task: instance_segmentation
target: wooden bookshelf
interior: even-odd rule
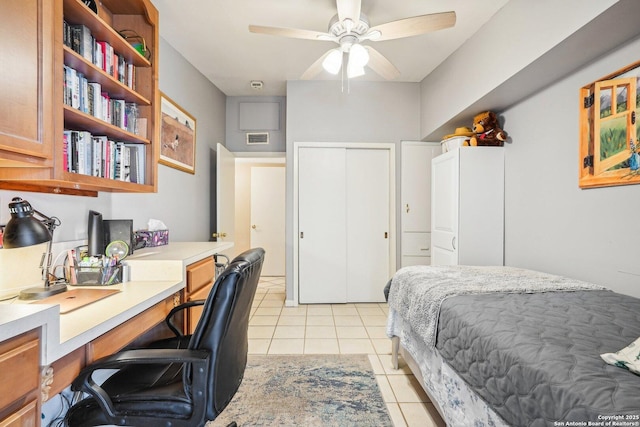
[[[7,102],[0,103],[0,188],[54,193],[90,195],[96,196],[98,191],[125,192],[157,192],[157,161],[159,154],[159,94],[158,85],[159,23],[158,12],[149,0],[101,0],[97,15],[79,0],[40,1],[10,2],[0,7],[0,62],[12,64],[0,70],[0,87]],[[145,184],[140,184],[67,172],[64,167],[64,130],[88,131],[95,135],[127,143],[142,144],[146,147],[145,168]],[[89,82],[98,82],[111,99],[120,99],[137,105],[140,117],[147,128],[135,134],[70,106],[64,103],[65,87],[64,66],[68,66],[83,74]],[[64,44],[63,21],[73,25],[85,25],[96,40],[108,42],[117,54],[135,67],[135,88],[130,88]],[[124,30],[132,31],[144,39],[147,51],[144,57],[119,32]]]

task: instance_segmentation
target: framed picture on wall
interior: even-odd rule
[[[636,62],[581,88],[580,93],[580,129],[579,186],[583,188],[633,184],[640,184],[640,123],[638,115],[640,114],[640,62]]]
[[[160,132],[161,146],[159,163],[168,166],[193,174],[195,173],[196,126],[196,119],[163,93],[161,93],[161,128]]]

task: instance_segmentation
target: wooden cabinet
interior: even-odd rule
[[[401,178],[401,266],[418,265],[429,265],[431,261],[430,243],[431,235],[431,160],[442,152],[441,143],[413,141],[402,141]]]
[[[213,257],[208,257],[195,263],[188,265],[186,269],[187,278],[186,293],[185,298],[186,302],[202,299],[206,299],[212,289],[215,277],[215,262]],[[189,334],[193,333],[202,313],[203,307],[198,306],[188,309],[185,321],[185,333]]]
[[[504,147],[466,147],[453,150],[434,158],[432,162],[432,181],[431,185],[432,203],[431,209],[432,257],[432,265],[504,265]]]
[[[97,15],[80,0],[26,0],[22,2],[4,2],[0,8],[0,83],[3,100],[0,106],[0,188],[57,193],[96,195],[97,191],[152,192],[157,190],[156,167],[159,149],[158,37],[158,12],[149,0],[104,0],[99,3]],[[86,131],[95,136],[101,136],[113,141],[144,147],[144,184],[95,176],[66,171],[68,147],[63,136],[65,131]],[[112,98],[137,106],[140,119],[138,132],[134,133],[65,104],[65,66],[73,68],[90,82],[99,84],[101,92]],[[63,22],[73,25],[84,25],[96,41],[107,42],[116,54],[134,67],[135,86],[124,83],[64,44]],[[135,41],[144,40],[147,58],[138,52],[130,42],[132,33],[136,35]],[[128,41],[121,33],[130,36]]]
[[[53,113],[54,97],[54,65],[53,56],[54,22],[54,2],[39,0],[1,2],[0,11],[0,167],[30,164],[38,167],[51,165],[54,127]]]
[[[35,330],[23,334],[0,343],[0,372],[2,372],[2,380],[0,384],[0,427],[34,427],[40,425],[40,403],[39,399],[40,377],[39,363],[40,359],[40,346],[39,332]]]

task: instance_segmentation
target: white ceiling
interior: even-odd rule
[[[268,26],[294,28],[325,32],[331,19],[336,13],[335,0],[151,0],[160,13],[160,35],[224,93],[228,96],[286,96],[286,80],[298,80],[307,68],[329,49],[338,46],[329,41],[304,40],[250,33],[248,29],[249,24]],[[369,43],[392,62],[402,74],[394,81],[419,82],[486,23],[509,0],[362,0],[362,11],[368,18],[371,26],[418,15],[455,10],[457,18],[455,27],[409,38]],[[367,68],[366,75],[358,78],[375,81],[384,80]],[[259,92],[249,86],[251,80],[264,81],[264,88]],[[316,79],[336,79],[340,78],[324,72]],[[499,47],[491,45],[484,54],[494,52]],[[470,73],[473,66],[470,57]]]

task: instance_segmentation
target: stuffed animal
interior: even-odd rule
[[[496,114],[490,111],[486,111],[479,114],[474,117],[472,129],[475,135],[470,138],[470,146],[502,146],[504,142],[507,138],[507,134],[499,126]]]

